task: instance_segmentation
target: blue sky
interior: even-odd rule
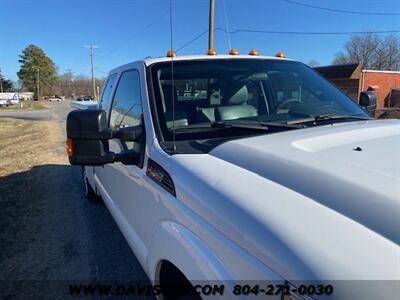
[[[149,56],[163,56],[170,47],[169,12],[169,0],[0,0],[0,17],[2,38],[0,42],[0,67],[6,78],[17,79],[16,73],[19,69],[18,56],[26,45],[34,44],[42,48],[57,65],[60,73],[70,68],[75,74],[90,75],[90,68],[88,50],[82,46],[92,44],[100,46],[95,52],[96,76],[102,76],[112,68],[122,64]],[[281,0],[216,0],[216,26],[225,28],[227,24],[231,30],[240,28],[262,30],[297,31],[357,31],[380,30],[400,30],[400,16],[378,16],[356,15],[323,11],[291,4]],[[257,48],[262,54],[271,55],[282,50],[288,57],[306,62],[314,59],[322,65],[329,64],[348,38],[346,35],[311,36],[246,33],[230,34],[230,43],[242,53],[247,53],[250,48]],[[173,25],[174,47],[178,48],[208,28],[208,0],[173,0]],[[396,0],[295,0],[303,3],[339,9],[375,12],[400,12],[400,3]],[[206,34],[182,50],[179,54],[201,54],[207,51],[207,36]],[[224,32],[215,32],[215,47],[219,53],[226,53],[229,48],[229,38]],[[225,20],[224,1],[226,9],[227,23]]]

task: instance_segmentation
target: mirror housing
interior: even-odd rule
[[[364,91],[360,93],[359,98],[359,105],[363,107],[368,112],[373,115],[375,112],[377,100],[375,93],[374,93],[371,91]]]
[[[72,165],[98,166],[119,161],[125,164],[134,164],[136,160],[134,151],[128,151],[117,154],[109,151],[109,140],[114,138],[129,141],[138,141],[143,134],[143,130],[142,126],[126,127],[114,130],[108,128],[106,114],[104,110],[74,110],[69,113],[67,119],[67,152],[71,166]]]

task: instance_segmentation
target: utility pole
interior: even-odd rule
[[[37,101],[41,100],[40,99],[40,83],[39,85],[40,79],[40,71],[38,67],[37,67],[33,69],[36,69],[36,83],[37,97]]]
[[[214,9],[215,5],[214,0],[210,0],[209,17],[209,35],[208,48],[209,50],[213,50],[214,48]]]
[[[96,86],[94,72],[94,68],[93,53],[93,49],[98,48],[99,47],[92,45],[88,45],[90,46],[83,46],[90,49],[90,53],[91,71],[92,81],[93,95],[93,99],[95,100],[97,99],[96,92]]]
[[[1,68],[0,70],[0,92],[3,93],[3,86],[2,79]]]

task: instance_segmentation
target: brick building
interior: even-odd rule
[[[360,91],[366,90],[370,87],[373,87],[374,91],[377,96],[377,108],[387,107],[392,106],[400,106],[400,103],[397,98],[398,92],[400,89],[400,72],[396,71],[388,71],[366,70],[362,71],[360,86]]]
[[[362,70],[361,64],[347,64],[343,65],[337,65],[318,67],[314,69],[331,81],[345,92],[358,103],[359,92],[367,90],[373,90],[377,96],[377,109],[390,106],[400,106],[399,96],[400,92],[400,71],[394,71]]]

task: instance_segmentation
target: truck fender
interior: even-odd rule
[[[192,232],[183,226],[177,223],[169,221],[164,221],[155,226],[152,239],[150,244],[147,262],[147,266],[148,274],[151,280],[158,280],[157,276],[160,263],[165,259],[175,265],[190,281],[234,281],[231,275],[222,263],[200,239]]]

